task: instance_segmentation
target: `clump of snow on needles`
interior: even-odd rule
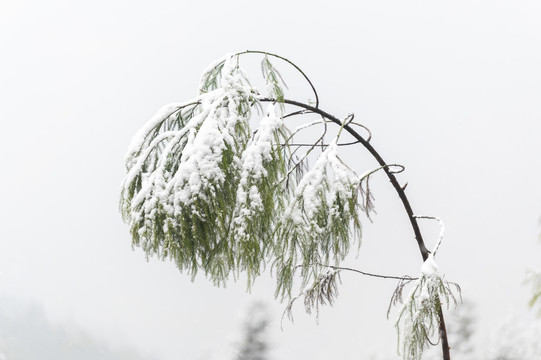
[[[226,148],[236,148],[235,130],[239,122],[247,122],[250,116],[249,112],[244,114],[239,111],[251,96],[252,92],[234,58],[230,56],[224,60],[220,87],[210,91],[202,93],[190,102],[165,106],[136,134],[131,143],[126,159],[128,171],[122,186],[125,190],[140,181],[140,189],[134,196],[131,202],[131,223],[137,223],[145,218],[144,224],[150,224],[158,211],[158,204],[173,218],[180,215],[183,207],[188,206],[198,198],[206,199],[207,194],[213,195],[214,189],[225,181],[226,176],[221,165]],[[191,111],[195,113],[187,122],[153,136],[165,122],[174,123],[184,112]],[[143,234],[146,229],[144,225],[138,230]],[[180,160],[174,157],[181,150]],[[177,166],[176,171],[169,170],[173,166]]]

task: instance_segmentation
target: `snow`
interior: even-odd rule
[[[327,168],[329,161],[329,155],[331,151],[331,145],[325,151],[321,153],[311,170],[305,174],[299,183],[295,192],[295,199],[292,205],[299,205],[299,202],[302,201],[302,207],[308,219],[312,219],[317,211],[322,206],[320,193],[325,191],[326,183],[325,185]]]
[[[344,221],[343,215],[356,212],[356,191],[360,178],[340,160],[337,144],[340,132],[319,155],[311,169],[297,182],[296,177],[288,178],[297,168],[292,166],[289,150],[283,144],[291,139],[291,133],[285,128],[279,104],[269,103],[255,133],[250,128],[251,108],[259,104],[256,98],[258,92],[250,86],[235,56],[227,56],[207,69],[202,77],[201,84],[216,84],[200,90],[200,94],[193,101],[164,107],[138,132],[132,141],[126,160],[127,174],[122,186],[122,209],[135,237],[134,242],[151,252],[166,253],[168,242],[187,239],[199,243],[227,240],[227,249],[243,260],[247,256],[259,256],[257,248],[249,243],[255,232],[278,239],[282,230],[296,232],[301,239],[316,240],[332,225],[332,237],[325,236],[326,241],[333,241],[331,254],[322,256],[341,257],[353,239],[342,235],[352,229],[353,238],[357,241],[358,229],[356,219]],[[203,222],[223,226],[223,232],[194,227]],[[323,122],[319,120],[297,128],[296,132]],[[320,255],[315,253],[303,259],[307,262]],[[217,258],[227,255],[220,253],[211,255]],[[311,153],[313,147],[305,153],[303,160]],[[274,211],[278,213],[276,217],[269,215]],[[190,261],[198,258],[190,254]]]
[[[318,157],[314,165],[303,177],[297,186],[294,197],[289,206],[286,212],[286,217],[289,217],[295,224],[301,224],[301,218],[306,217],[306,231],[317,231],[321,230],[317,224],[316,219],[316,215],[321,208],[330,204],[330,209],[331,215],[336,215],[337,209],[336,201],[338,197],[344,204],[352,197],[353,193],[352,189],[358,184],[359,178],[353,174],[349,168],[343,164],[338,155],[337,136]]]
[[[423,263],[421,267],[420,276],[413,284],[413,288],[409,292],[404,303],[401,308],[397,319],[395,325],[400,332],[399,338],[404,355],[408,355],[415,354],[416,360],[420,357],[426,345],[425,341],[425,337],[431,337],[437,333],[439,306],[448,306],[449,299],[453,295],[448,293],[449,290],[439,273],[439,269],[434,259],[434,255],[432,252]]]
[[[265,161],[271,160],[271,151],[273,144],[274,132],[283,126],[283,120],[276,116],[275,108],[273,104],[269,104],[267,110],[267,115],[261,122],[253,142],[247,147],[242,156],[241,163],[242,161],[241,185],[244,185],[247,181],[249,176],[258,181],[261,177],[266,176],[266,171],[263,165]]]
[[[137,155],[147,139],[149,134],[154,130],[160,127],[163,122],[182,108],[198,102],[200,98],[196,98],[187,102],[181,103],[174,103],[163,106],[133,137],[130,144],[126,155],[125,160],[128,165],[132,165],[131,162]]]
[[[429,254],[427,259],[424,262],[421,268],[421,274],[426,277],[439,276],[438,273],[438,266],[435,261],[434,258],[433,254]]]
[[[274,104],[268,104],[266,115],[261,121],[253,140],[244,151],[240,160],[241,167],[240,178],[237,191],[237,215],[235,219],[236,229],[237,236],[243,236],[245,231],[246,224],[246,220],[259,211],[263,209],[263,204],[258,186],[263,179],[268,174],[265,168],[265,164],[273,159],[271,153],[273,148],[280,145],[275,143],[275,132],[284,126],[282,118],[277,116],[276,110]]]
[[[205,85],[206,80],[211,73],[217,67],[222,63],[224,63],[232,58],[234,54],[228,53],[222,57],[217,59],[208,65],[206,69],[201,73],[198,89],[199,89],[199,93],[203,93],[206,92]]]
[[[239,123],[243,123],[247,127],[250,114],[248,103],[254,90],[248,85],[242,70],[237,67],[236,57],[229,56],[213,64],[223,63],[219,88],[203,93],[186,103],[166,105],[133,137],[126,158],[127,174],[122,185],[123,191],[129,194],[129,189],[135,186],[137,190],[130,202],[130,215],[132,227],[144,219],[144,227],[139,229],[140,235],[146,231],[145,227],[152,226],[155,217],[161,211],[160,207],[174,218],[179,215],[184,207],[189,206],[197,198],[207,200],[207,195],[212,196],[226,179],[225,171],[235,171],[231,167],[224,170],[224,151],[229,150],[235,152],[239,135],[236,130]],[[168,119],[173,119],[180,114],[185,115],[192,110],[191,118],[184,116],[185,123],[177,127],[166,124]],[[257,205],[259,197],[252,191],[249,196]],[[234,158],[233,165],[240,163],[240,159]],[[176,167],[176,171],[169,170]]]

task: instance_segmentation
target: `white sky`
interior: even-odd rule
[[[164,103],[186,100],[195,94],[199,75],[208,63],[228,52],[255,48],[275,52],[292,59],[308,73],[318,89],[322,108],[341,117],[351,112],[374,132],[373,142],[388,162],[405,164],[407,171],[399,179],[409,183],[407,191],[416,213],[441,216],[448,230],[437,260],[447,279],[461,283],[465,298],[475,302],[482,334],[478,344],[487,344],[492,330],[510,310],[527,319],[534,318],[527,307],[529,289],[523,283],[527,269],[539,264],[541,247],[537,242],[541,197],[539,156],[541,127],[541,3],[537,1],[297,1],[149,1],[4,1],[0,3],[0,105],[2,170],[0,180],[0,296],[38,303],[55,324],[73,324],[106,341],[129,346],[163,360],[216,358],[239,327],[239,315],[254,298],[269,299],[274,321],[272,331],[275,358],[360,359],[378,351],[393,352],[395,337],[392,320],[385,320],[385,310],[395,284],[345,274],[338,303],[331,309],[324,309],[318,325],[298,307],[296,323],[279,327],[282,305],[272,299],[273,279],[261,278],[251,295],[247,295],[242,281],[225,289],[214,288],[202,277],[192,283],[171,264],[146,260],[141,250],[131,250],[129,233],[118,212],[119,186],[123,176],[123,157],[132,136]],[[378,214],[373,224],[367,222],[361,255],[350,264],[367,271],[415,275],[420,266],[420,257],[406,219],[389,184],[381,177],[375,188]],[[437,234],[437,225],[422,223],[428,240]],[[353,160],[366,158],[351,152]],[[305,101],[305,89],[298,98]]]

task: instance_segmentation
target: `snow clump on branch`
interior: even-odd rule
[[[250,284],[269,261],[278,275],[278,289],[284,295],[290,293],[296,266],[301,262],[305,267],[301,275],[304,283],[318,279],[322,264],[332,261],[337,264],[345,257],[351,244],[360,241],[358,187],[359,179],[338,157],[337,136],[318,157],[312,169],[303,175],[302,168],[289,147],[294,134],[284,125],[284,82],[266,55],[262,63],[262,72],[269,95],[279,104],[269,103],[255,132],[250,128],[255,118],[253,109],[263,111],[258,91],[251,86],[244,71],[239,67],[239,55],[229,55],[211,64],[202,75],[197,96],[189,102],[169,105],[161,109],[135,136],[126,155],[126,175],[121,188],[121,208],[125,221],[129,223],[134,245],[142,247],[147,254],[174,260],[180,270],[195,276],[200,269],[216,284],[223,284],[232,273],[247,272]]]

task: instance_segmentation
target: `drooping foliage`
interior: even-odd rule
[[[250,282],[270,263],[277,275],[277,292],[289,297],[296,269],[300,269],[303,284],[316,280],[324,265],[338,262],[345,257],[351,244],[360,240],[360,221],[361,203],[358,198],[358,177],[340,161],[336,138],[320,153],[311,169],[303,173],[307,156],[296,156],[289,143],[295,138],[284,122],[284,82],[266,55],[261,66],[268,97],[275,99],[279,106],[274,103],[263,104],[260,100],[260,92],[252,86],[240,66],[238,54],[227,56],[211,65],[202,75],[198,96],[188,102],[165,106],[139,132],[132,141],[126,159],[126,174],[121,193],[121,210],[125,220],[129,223],[134,245],[142,247],[147,254],[172,259],[182,271],[194,276],[201,270],[217,285],[239,272],[247,272]]]
[[[140,246],[147,255],[174,261],[180,270],[194,278],[199,271],[216,284],[225,284],[227,279],[246,272],[249,285],[268,265],[277,279],[276,295],[289,300],[288,311],[296,299],[303,296],[307,312],[318,311],[320,305],[333,303],[337,295],[341,270],[340,264],[354,245],[360,246],[361,234],[360,214],[368,215],[373,206],[367,178],[377,170],[384,170],[404,201],[406,197],[389,167],[370,146],[370,150],[381,166],[359,176],[341,160],[338,141],[344,128],[351,134],[352,114],[341,121],[318,109],[319,99],[311,82],[299,68],[288,60],[273,54],[249,51],[226,56],[213,63],[202,73],[197,96],[189,101],[165,106],[135,135],[126,156],[126,175],[121,188],[120,208],[124,219],[129,225],[134,246]],[[405,359],[419,359],[431,336],[440,324],[441,304],[447,304],[452,294],[448,284],[438,273],[433,258],[441,242],[442,235],[400,311],[397,326],[402,328],[402,353]],[[302,109],[286,113],[287,105],[300,104],[285,99],[285,83],[269,57],[285,60],[307,80],[316,97],[315,106],[303,104]],[[254,86],[240,64],[240,57],[247,54],[263,54],[261,70],[265,91],[264,95]],[[297,142],[298,135],[315,126],[322,128],[322,134],[306,144]],[[290,130],[289,119],[306,114],[319,117]],[[400,300],[404,283],[400,282],[392,302]],[[328,142],[324,141],[330,123],[337,125]],[[296,279],[300,282],[299,296],[291,294]],[[413,224],[416,217],[408,212]],[[422,239],[417,239],[423,249]]]
[[[397,328],[399,336],[399,352],[401,351],[404,359],[409,359],[420,360],[425,349],[431,342],[430,340],[437,333],[440,323],[440,315],[438,310],[444,305],[448,308],[451,300],[457,305],[457,301],[450,287],[451,285],[456,287],[456,291],[460,293],[460,288],[457,284],[449,283],[443,279],[434,260],[433,256],[431,253],[422,266],[420,276],[415,282],[413,287],[408,294],[400,310],[395,324]],[[395,294],[393,301],[398,301],[402,290],[400,286]]]

